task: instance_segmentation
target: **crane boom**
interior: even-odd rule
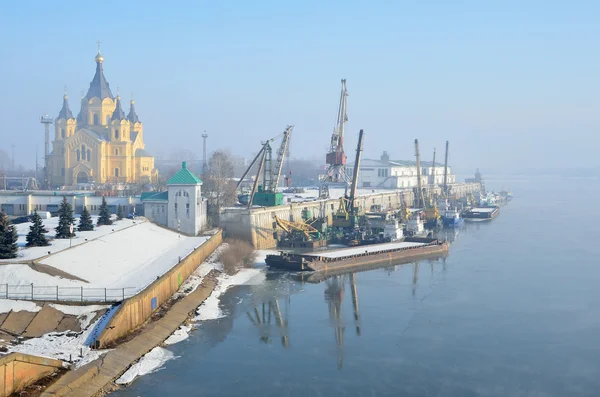
[[[342,85],[338,110],[336,126],[335,127],[331,137],[330,148],[329,152],[326,155],[326,163],[328,166],[327,173],[323,177],[323,182],[344,183],[349,183],[349,178],[345,168],[347,157],[344,150],[344,126],[348,119],[346,111],[347,105],[347,99],[348,93],[346,87],[346,79],[341,80]]]
[[[418,139],[415,139],[415,153],[416,159],[417,177],[418,181],[417,182],[417,187],[418,189],[416,197],[415,196],[416,202],[416,207],[419,208],[424,204],[423,192],[422,191],[421,168],[418,141]]]
[[[252,161],[249,166],[244,173],[238,182],[236,186],[236,190],[238,188],[243,181],[246,176],[250,171],[258,159],[261,155],[265,148],[263,145],[259,151],[256,156]]]
[[[348,200],[348,204],[349,208],[348,212],[355,215],[355,209],[354,204],[358,182],[358,177],[359,173],[360,165],[364,134],[362,128],[359,132],[359,135],[356,152],[356,158],[353,172],[352,183],[350,193]]]
[[[264,165],[267,152],[267,148],[269,144],[268,140],[263,146],[262,153],[262,157],[257,171],[257,175],[253,185],[248,204],[248,209],[251,208],[258,185],[260,175]]]
[[[340,95],[340,99],[338,111],[336,127],[332,136],[331,147],[331,152],[344,152],[344,148],[343,144],[344,138],[344,125],[347,121],[346,108],[347,103],[346,99],[347,95],[346,83],[346,79],[341,79],[342,87]]]
[[[276,163],[273,171],[274,175],[272,179],[273,186],[271,187],[275,192],[279,184],[282,169],[286,152],[287,152],[289,141],[293,127],[294,126],[288,126],[284,132],[283,135],[282,141],[278,150]]]
[[[431,171],[432,177],[431,183],[432,187],[432,189],[435,188],[435,178],[436,156],[436,150],[434,147],[433,155],[433,159]],[[433,193],[433,190],[432,191]]]
[[[448,159],[449,145],[449,141],[446,141],[445,159],[444,172],[444,178],[443,183],[444,195],[447,196],[448,194],[448,187],[447,183],[448,171]]]

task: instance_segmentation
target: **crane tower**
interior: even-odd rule
[[[50,126],[53,122],[53,119],[46,114],[46,115],[40,117],[40,123],[44,124],[45,130],[45,136],[44,159],[44,174],[43,189],[49,189],[50,185],[49,168],[49,159],[50,154],[49,150],[50,142],[49,134]]]
[[[347,157],[344,151],[344,125],[348,120],[346,112],[347,99],[348,93],[346,87],[346,79],[341,80],[342,85],[336,126],[334,129],[331,139],[330,151],[326,154],[327,172],[324,178],[324,182],[349,184],[350,178],[346,171],[346,163]]]

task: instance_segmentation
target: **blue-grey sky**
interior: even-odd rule
[[[347,79],[348,93],[347,153],[352,156],[359,128],[365,128],[365,157],[377,157],[385,149],[395,158],[412,158],[414,137],[420,140],[424,159],[429,159],[434,146],[441,152],[446,138],[451,142],[451,164],[458,168],[508,169],[583,166],[597,166],[598,133],[600,129],[600,3],[589,1],[460,1],[258,1],[151,2],[147,1],[58,2],[24,1],[4,3],[0,15],[0,106],[3,122],[0,126],[0,148],[9,149],[14,142],[18,163],[33,165],[35,143],[43,150],[43,128],[38,117],[45,112],[55,117],[60,110],[64,84],[68,87],[72,112],[77,113],[82,89],[87,91],[95,69],[96,41],[101,39],[105,73],[115,96],[118,86],[127,109],[130,92],[135,92],[136,109],[143,122],[147,150],[158,155],[167,155],[174,149],[193,149],[201,156],[201,132],[209,133],[209,150],[224,148],[248,157],[259,148],[260,140],[281,133],[287,124],[295,124],[291,150],[294,157],[323,157],[336,117],[341,77]]]

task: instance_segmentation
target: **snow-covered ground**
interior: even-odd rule
[[[123,220],[112,226],[103,226],[94,231],[95,239],[88,235],[88,242],[84,243],[85,232],[80,234],[78,245],[41,259],[40,264],[49,266],[88,282],[60,277],[35,270],[27,264],[0,264],[0,289],[5,293],[4,285],[9,285],[9,292],[22,292],[23,288],[32,284],[37,288],[36,292],[45,293],[44,287],[53,288],[57,286],[61,288],[76,287],[72,290],[60,289],[63,298],[72,294],[79,296],[77,286],[89,290],[89,296],[104,297],[104,287],[109,289],[108,296],[123,295],[120,289],[125,288],[124,293],[129,296],[144,288],[171,268],[195,249],[206,241],[209,237],[187,237],[143,220]],[[65,240],[54,240],[64,244]],[[23,249],[23,252],[34,249],[38,248]],[[52,246],[39,248],[52,249]]]
[[[156,347],[144,356],[136,363],[131,366],[116,382],[118,384],[127,384],[132,382],[136,377],[151,373],[161,369],[164,363],[175,358],[173,353],[161,347]]]
[[[107,226],[94,226],[96,230],[83,232],[75,231],[76,236],[71,239],[54,239],[55,235],[55,229],[58,225],[58,217],[54,217],[49,219],[43,219],[44,226],[49,231],[46,235],[50,241],[50,245],[45,247],[37,247],[25,248],[26,236],[29,231],[30,222],[22,223],[15,225],[18,235],[18,240],[19,250],[18,257],[13,259],[1,259],[0,263],[8,263],[29,262],[47,255],[49,251],[52,253],[57,253],[70,247],[70,245],[75,246],[96,238],[102,237],[108,234],[128,227],[134,225],[133,220],[125,219],[118,221],[115,220],[112,225]],[[75,217],[74,227],[76,228],[79,223],[79,215]],[[98,216],[92,216],[92,220],[95,225],[97,220]],[[137,220],[134,222],[138,223],[141,221]]]
[[[22,343],[8,347],[10,352],[20,352],[33,355],[58,359],[60,360],[77,362],[78,366],[97,358],[104,352],[102,351],[93,351],[84,343],[95,326],[89,324],[99,310],[107,309],[109,306],[100,305],[74,306],[51,304],[52,307],[64,313],[77,316],[81,326],[82,332],[77,333],[69,331],[63,332],[53,332],[43,335],[42,337],[25,340]],[[35,312],[40,310],[41,306],[36,306],[34,302],[0,299],[0,312],[6,309],[16,311],[17,309]]]
[[[134,287],[143,288],[167,271],[207,240],[209,237],[188,237],[169,230],[149,222],[138,222],[134,225],[116,233],[109,234],[91,241],[84,245],[58,253],[42,260],[42,263],[88,281],[87,287],[112,288]],[[0,283],[4,282],[0,273]]]

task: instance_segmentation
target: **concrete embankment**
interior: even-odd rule
[[[63,367],[62,361],[53,359],[33,356],[21,353],[12,353],[0,358],[0,397],[5,397],[22,390],[27,386],[35,382],[40,379],[50,375]]]
[[[244,208],[232,208],[223,210],[220,216],[220,223],[227,235],[251,242],[256,249],[270,249],[277,247],[277,241],[273,233],[277,230],[274,224],[274,216],[291,221],[302,219],[302,211],[308,211],[315,217],[327,217],[330,221],[339,207],[339,199],[330,199],[291,203],[274,207],[265,207],[248,209]],[[360,213],[371,210],[374,205],[386,209],[400,209],[403,204],[410,206],[414,200],[414,194],[412,189],[405,189],[359,196],[355,199]],[[480,183],[457,183],[451,185],[453,197],[461,197],[480,191],[481,187]],[[442,194],[439,187],[434,190],[437,195]],[[431,187],[424,187],[428,192]]]
[[[183,259],[174,267],[141,292],[125,301],[120,307],[96,341],[96,347],[101,348],[118,340],[146,322],[157,308],[170,299],[173,294],[177,292],[182,283],[207,259],[222,242],[222,233],[220,229],[192,253]]]
[[[142,328],[136,336],[106,353],[103,357],[66,374],[58,380],[45,391],[41,396],[91,397],[111,390],[113,381],[126,371],[129,366],[138,360],[145,354],[168,338],[213,291],[217,284],[218,271],[212,270],[202,281],[196,290],[178,301],[170,308],[163,317],[156,321],[151,322]]]

